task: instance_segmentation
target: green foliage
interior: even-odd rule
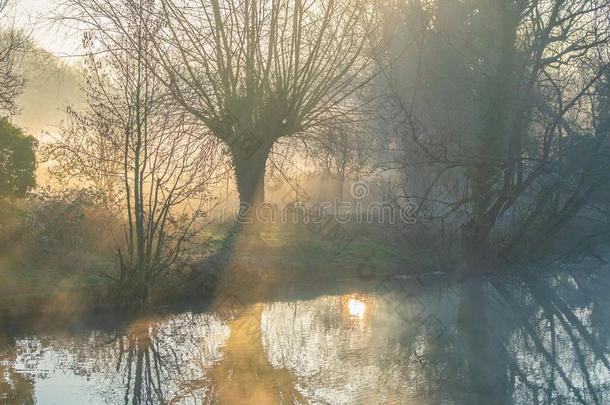
[[[42,253],[76,251],[83,253],[88,252],[92,254],[114,254],[114,249],[106,246],[112,244],[110,240],[115,225],[114,213],[105,209],[101,203],[102,195],[94,189],[68,189],[57,191],[41,188],[23,203],[23,219],[18,227],[16,227],[12,237],[15,241],[25,241],[34,251]]]
[[[36,140],[31,136],[24,135],[21,129],[11,124],[7,118],[0,118],[0,196],[17,197],[22,197],[32,188],[36,185],[35,173],[36,163],[35,149],[37,145]]]

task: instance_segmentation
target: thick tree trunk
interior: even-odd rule
[[[482,274],[490,270],[489,267],[490,261],[488,255],[488,238],[490,227],[484,224],[479,224],[473,219],[462,226],[461,233],[461,245],[463,257],[462,260],[462,267],[460,270],[460,276],[466,277],[470,275]]]
[[[344,174],[340,174],[338,179],[337,192],[337,198],[339,202],[343,201],[345,182],[345,176]]]
[[[245,224],[257,223],[260,222],[256,215],[259,207],[265,200],[264,182],[265,174],[265,167],[272,143],[262,143],[246,148],[241,145],[233,145],[230,147],[235,174],[236,184],[240,200],[240,221]]]
[[[512,164],[519,161],[521,150],[520,140],[512,139],[521,135],[513,132],[515,128],[515,91],[516,85],[515,72],[517,64],[517,53],[515,42],[519,18],[519,14],[510,8],[500,7],[497,11],[499,24],[497,40],[498,44],[497,64],[493,67],[496,71],[488,77],[481,90],[481,127],[475,139],[475,146],[478,151],[476,163],[471,173],[473,208],[472,218],[462,228],[462,240],[467,272],[484,272],[488,270],[487,265],[490,258],[488,237],[495,224],[502,205],[497,206],[496,201],[503,201],[512,183],[512,170],[510,182],[505,181],[504,189],[500,188],[500,181],[507,172],[502,173],[502,163],[507,155]]]

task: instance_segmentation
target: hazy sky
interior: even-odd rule
[[[54,22],[53,18],[58,13],[59,3],[65,0],[12,0],[8,9],[3,15],[0,21],[0,25],[5,26],[14,25],[24,29],[39,46],[59,58],[61,62],[57,64],[53,63],[40,61],[41,65],[32,66],[27,70],[26,85],[23,92],[17,99],[19,111],[13,119],[15,123],[24,129],[27,133],[37,136],[44,131],[56,132],[59,124],[65,117],[66,105],[75,106],[80,102],[80,89],[78,80],[79,76],[69,66],[76,61],[81,51],[81,33]]]
[[[35,42],[48,51],[63,59],[72,59],[68,56],[79,54],[81,38],[81,33],[56,23],[52,20],[61,0],[15,0],[12,5],[9,13],[15,20],[16,25],[25,28],[31,35]]]

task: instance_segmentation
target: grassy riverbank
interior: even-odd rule
[[[151,290],[150,306],[171,305],[182,300],[186,289],[190,299],[199,297],[204,301],[216,286],[206,286],[206,276],[212,274],[219,275],[224,283],[262,285],[266,288],[288,287],[293,283],[340,283],[344,280],[378,277],[386,275],[435,271],[441,263],[437,254],[435,261],[422,259],[432,257],[420,248],[418,253],[414,247],[407,249],[409,234],[397,229],[394,233],[383,232],[373,227],[344,227],[349,238],[339,243],[302,225],[268,225],[256,234],[239,234],[227,241],[229,224],[216,224],[204,229],[185,253],[189,258],[188,264],[174,269]],[[64,314],[75,316],[84,312],[108,310],[112,308],[113,277],[116,273],[117,262],[113,250],[92,242],[73,248],[67,246],[28,252],[26,248],[31,247],[34,242],[30,241],[15,241],[5,249],[0,262],[0,311],[6,316],[19,316],[34,312],[51,315]],[[220,264],[212,259],[218,256],[224,256]]]

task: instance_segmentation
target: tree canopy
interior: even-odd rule
[[[35,173],[36,165],[35,149],[37,143],[34,137],[25,135],[21,129],[11,124],[7,118],[0,118],[0,196],[19,197],[23,196],[32,188],[36,185]]]

